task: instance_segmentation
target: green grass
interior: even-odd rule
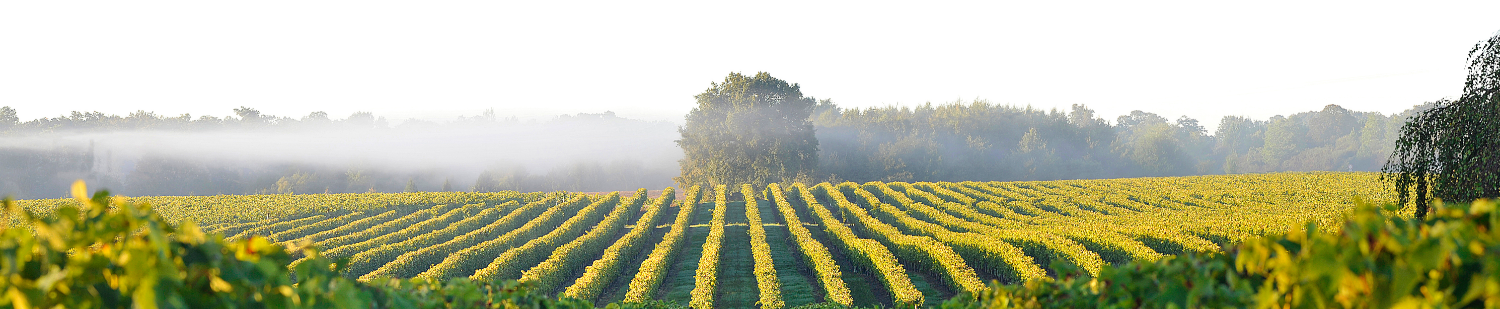
[[[759,299],[759,291],[758,284],[753,272],[754,262],[749,244],[748,227],[745,223],[744,202],[730,202],[728,206],[726,221],[729,225],[725,227],[725,235],[720,264],[715,304],[715,308],[754,308],[756,303]]]
[[[913,285],[924,295],[924,307],[936,307],[946,300],[956,295],[944,283],[941,278],[929,272],[921,270],[918,265],[902,262]]]
[[[773,260],[781,286],[783,300],[788,307],[821,302],[825,293],[814,281],[815,275],[810,268],[803,265],[801,254],[795,242],[783,224],[772,225],[764,224],[767,240],[770,245]],[[763,220],[768,219],[775,220],[777,216],[763,216]],[[766,209],[762,206],[762,213],[768,213]]]
[[[707,224],[712,218],[713,203],[698,204],[690,227],[689,227],[686,241],[680,249],[671,268],[661,284],[654,299],[685,305],[691,300],[691,292],[695,284],[695,274],[702,252],[702,246],[706,241],[709,230]]]

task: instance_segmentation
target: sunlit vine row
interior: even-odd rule
[[[689,226],[695,213],[697,203],[704,195],[699,185],[693,185],[687,192],[684,199],[679,206],[679,210],[673,224],[660,242],[656,244],[646,259],[642,261],[636,276],[630,281],[624,301],[629,302],[648,302],[658,290],[661,282],[665,277],[668,270],[676,259],[677,251],[683,246]]]
[[[566,288],[561,296],[592,301],[604,292],[608,284],[617,278],[624,269],[628,260],[640,251],[660,218],[660,213],[664,212],[673,202],[676,196],[674,188],[668,187],[663,190],[662,194],[646,211],[636,222],[630,231],[605,250],[601,257],[585,268],[585,272],[576,280],[574,284]],[[692,207],[688,206],[683,209],[689,212]]]
[[[549,208],[540,215],[534,218],[521,227],[507,232],[499,237],[486,240],[448,255],[439,263],[417,275],[418,278],[442,279],[460,277],[469,277],[476,271],[487,266],[499,255],[509,249],[549,232],[565,220],[571,218],[570,214],[590,203],[589,199],[584,195],[579,194],[564,197],[565,201]]]
[[[482,209],[478,212],[440,229],[418,235],[392,243],[385,244],[356,254],[350,258],[350,266],[345,273],[347,277],[356,278],[365,281],[390,274],[379,273],[371,274],[371,272],[388,265],[402,255],[448,241],[497,221],[501,216],[501,211],[511,204],[504,204]]]
[[[462,249],[472,247],[479,243],[489,239],[494,239],[503,233],[508,232],[538,216],[560,200],[563,197],[559,195],[527,204],[480,228],[438,244],[402,254],[391,262],[386,264],[366,275],[371,277],[384,276],[399,278],[414,277],[440,263],[449,255]],[[503,205],[512,205],[517,204],[513,201]]]
[[[1022,250],[1001,240],[983,234],[954,232],[940,225],[916,219],[894,206],[882,203],[866,203],[873,208],[875,214],[883,220],[901,228],[905,232],[932,237],[950,246],[978,270],[985,270],[1004,281],[1009,282],[1025,281],[1046,277],[1046,272],[1032,261]],[[901,193],[879,184],[873,184],[866,187],[875,189],[883,195],[888,196],[907,208],[918,207],[916,202],[906,197]],[[866,194],[859,194],[867,199],[871,198]]]
[[[759,300],[756,304],[761,308],[779,308],[784,307],[785,303],[781,296],[780,285],[772,258],[770,246],[766,241],[766,235],[759,212],[756,195],[757,190],[748,184],[742,184],[741,192],[746,201],[745,208],[752,256],[754,260],[753,271],[759,290]]]
[[[647,190],[639,189],[633,197],[623,202],[601,221],[588,230],[583,236],[574,239],[552,251],[547,259],[522,273],[519,281],[531,283],[539,290],[549,292],[556,289],[579,268],[603,252],[610,244],[612,237],[622,229],[629,220],[634,212],[647,200]]]
[[[689,306],[696,309],[713,308],[719,272],[720,256],[723,241],[726,222],[727,202],[726,194],[727,189],[725,185],[716,185],[715,190],[715,206],[709,224],[709,232],[706,240],[702,247],[702,253],[695,273],[694,287],[690,294]]]
[[[846,199],[844,193],[852,193],[861,198],[863,203],[874,206],[882,204],[865,190],[851,183],[845,183],[832,190],[826,191],[833,202],[844,212],[853,217],[853,221],[869,235],[892,249],[897,256],[911,265],[921,265],[931,272],[939,275],[949,287],[957,291],[976,293],[984,289],[984,285],[972,268],[949,246],[929,237],[903,234],[900,230],[873,217],[862,207]]]
[[[557,247],[581,235],[589,228],[599,222],[616,208],[630,208],[620,203],[620,197],[617,191],[597,199],[555,229],[540,237],[529,241],[522,245],[506,251],[495,258],[485,267],[476,271],[469,278],[476,281],[490,281],[506,279],[518,279],[523,271],[532,267],[548,258]]]
[[[799,183],[794,185],[794,189],[798,191],[802,205],[814,214],[818,222],[833,239],[836,244],[843,249],[845,255],[853,258],[855,263],[859,267],[873,272],[887,288],[891,295],[893,303],[900,307],[914,307],[924,304],[924,296],[911,282],[905,269],[890,250],[876,240],[859,238],[853,230],[844,224],[828,209],[818,202],[813,191]],[[829,190],[829,186],[825,183],[814,188],[821,193]]]
[[[788,228],[789,234],[793,235],[804,262],[812,268],[825,292],[825,299],[831,302],[847,306],[852,305],[853,299],[851,293],[842,278],[843,275],[837,263],[824,245],[817,241],[803,224],[796,211],[787,200],[785,195],[778,184],[772,182],[768,187],[768,192],[779,212],[783,221]]]

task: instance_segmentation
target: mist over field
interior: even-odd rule
[[[670,123],[641,121],[615,117],[613,113],[565,115],[542,121],[494,119],[447,122],[409,121],[394,125],[348,121],[271,121],[261,125],[227,124],[200,127],[167,125],[140,129],[64,130],[26,134],[0,135],[0,170],[11,176],[0,182],[0,194],[20,194],[25,197],[57,197],[70,179],[87,179],[118,192],[133,195],[180,195],[269,193],[380,192],[455,190],[627,190],[636,188],[669,186],[681,153],[675,148],[676,126]],[[38,190],[47,194],[25,194]]]
[[[610,191],[673,186],[684,154],[675,141],[681,137],[676,123],[621,118],[611,112],[562,115],[544,120],[522,120],[489,114],[446,121],[409,120],[395,123],[365,112],[334,120],[319,112],[298,118],[270,116],[243,106],[231,117],[169,117],[141,111],[124,117],[92,112],[13,123],[0,129],[0,193],[22,198],[66,197],[68,184],[78,178],[125,195],[183,195],[437,191]],[[907,107],[841,108],[826,100],[816,106],[811,119],[818,143],[817,168],[805,181],[987,181],[1081,179],[1303,171],[1378,171],[1401,125],[1411,113],[1432,106],[1423,104],[1400,114],[1353,111],[1332,104],[1318,110],[1264,119],[1227,117],[1211,132],[1190,118],[1169,119],[1144,110],[1112,118],[1080,105],[1068,111],[1035,109],[977,101]]]
[[[248,164],[309,164],[322,165],[359,164],[379,166],[396,171],[444,170],[471,171],[502,163],[514,164],[541,171],[580,161],[611,161],[674,162],[681,155],[673,149],[675,125],[658,123],[603,123],[556,121],[535,123],[500,123],[492,125],[399,127],[384,129],[361,129],[334,127],[252,131],[229,130],[215,131],[161,131],[155,130],[115,132],[55,133],[33,136],[0,138],[0,147],[42,150],[58,148],[93,148],[96,153],[112,157],[95,162],[111,166],[112,172],[130,173],[132,162],[146,156],[161,156],[185,160]]]

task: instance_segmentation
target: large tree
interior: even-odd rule
[[[757,186],[772,182],[807,180],[816,169],[818,145],[812,124],[809,118],[815,104],[814,99],[803,96],[798,85],[775,78],[764,72],[751,76],[733,73],[696,96],[697,106],[686,116],[686,125],[679,129],[682,138],[676,142],[684,151],[685,157],[680,162],[682,175],[674,179],[682,186],[694,184],[731,185],[749,183]]]
[[[1414,200],[1418,219],[1426,216],[1430,198],[1464,202],[1487,197],[1500,197],[1500,33],[1470,50],[1468,74],[1463,94],[1456,100],[1438,102],[1436,107],[1413,116],[1402,128],[1394,152],[1384,168],[1385,179],[1394,183],[1403,204]]]

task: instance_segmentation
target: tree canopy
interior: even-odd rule
[[[1455,100],[1439,102],[1435,108],[1424,111],[1410,119],[1402,128],[1393,153],[1384,168],[1385,179],[1393,183],[1402,202],[1415,202],[1416,216],[1420,218],[1426,216],[1431,198],[1453,201],[1471,201],[1479,198],[1500,196],[1500,120],[1500,64],[1500,33],[1485,41],[1480,43],[1469,53],[1468,74],[1462,96]]]
[[[681,175],[675,179],[680,185],[706,183],[715,185],[749,183],[757,186],[772,182],[791,181],[799,177],[810,177],[817,169],[818,144],[810,117],[815,103],[814,99],[802,95],[799,85],[774,78],[764,71],[751,76],[731,72],[721,83],[713,83],[711,87],[696,96],[697,106],[686,117],[686,124],[680,129],[681,139],[676,142],[686,155],[681,161]]]

